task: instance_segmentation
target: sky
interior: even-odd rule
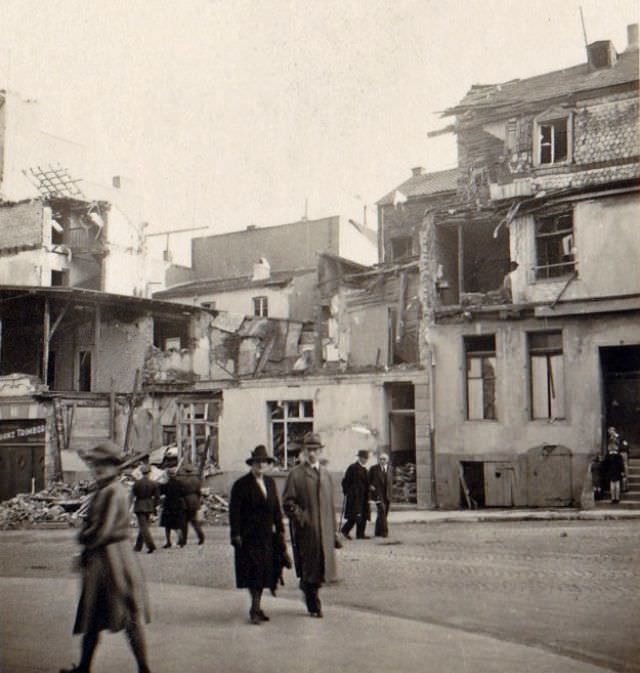
[[[588,42],[610,38],[620,52],[626,47],[626,25],[640,21],[638,0],[340,0],[308,1],[278,0],[108,0],[0,0],[0,86],[40,100],[44,130],[87,145],[105,179],[116,174],[132,178],[143,197],[150,231],[208,226],[213,234],[296,221],[307,211],[309,218],[337,215],[362,221],[366,204],[370,225],[375,225],[375,201],[409,177],[414,165],[433,171],[454,167],[457,160],[453,135],[429,139],[426,134],[449,124],[438,113],[459,101],[471,85],[524,78],[586,61],[579,7],[583,10]],[[172,237],[180,258],[187,235]]]

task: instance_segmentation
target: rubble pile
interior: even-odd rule
[[[416,476],[416,467],[414,463],[405,463],[407,464],[396,466],[394,469],[393,492],[393,500],[396,502],[406,502],[411,503],[416,502],[417,495]]]
[[[18,494],[11,499],[0,503],[0,530],[4,530],[29,527],[43,524],[76,525],[79,519],[78,514],[89,491],[89,482],[81,482],[72,485],[59,482],[35,494]]]
[[[204,523],[210,525],[224,525],[228,523],[228,513],[229,507],[228,500],[222,496],[211,492],[205,488],[202,491],[203,495],[201,511],[201,518]]]

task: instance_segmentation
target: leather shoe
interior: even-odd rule
[[[311,617],[318,618],[323,618],[323,615],[322,610],[316,610],[318,611],[311,612],[309,613]]]
[[[263,610],[259,610],[257,613],[258,617],[263,621],[270,621],[270,618],[265,614]]]
[[[147,554],[149,554],[154,553],[155,549],[155,547],[151,548],[147,550]]]
[[[250,613],[250,623],[253,625],[260,625],[263,621],[260,616],[259,613],[251,612]]]
[[[163,545],[163,549],[167,549],[172,547],[172,544],[171,543],[167,543]]]
[[[366,535],[362,535],[357,537],[359,538],[357,539],[370,539],[370,536]]]

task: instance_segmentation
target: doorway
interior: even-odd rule
[[[600,347],[600,358],[603,386],[603,413],[602,446],[606,446],[606,429],[611,426],[615,427],[622,438],[629,443],[629,456],[634,457],[640,457],[640,425],[637,420],[640,413],[640,346]]]
[[[417,503],[416,462],[415,421],[415,392],[413,383],[391,383],[385,385],[386,400],[389,413],[389,441],[390,459],[393,472],[393,484],[392,497],[394,502]]]

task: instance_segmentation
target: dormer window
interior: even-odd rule
[[[571,115],[565,110],[551,110],[536,119],[535,124],[536,129],[534,150],[535,162],[538,166],[549,166],[567,163],[571,158]]]

